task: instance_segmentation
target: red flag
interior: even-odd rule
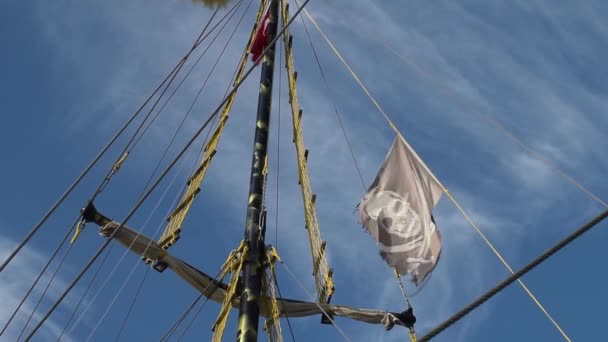
[[[253,40],[251,44],[250,51],[252,58],[254,62],[258,59],[265,48],[267,43],[268,33],[268,26],[270,22],[270,18],[269,7],[268,7],[262,19],[261,23]]]

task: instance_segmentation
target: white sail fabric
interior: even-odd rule
[[[133,252],[143,257],[152,259],[165,264],[180,277],[204,295],[214,301],[222,303],[226,294],[227,285],[214,279],[159,247],[157,243],[149,238],[124,226],[114,233],[113,238]],[[315,303],[281,298],[277,298],[281,317],[302,317],[322,314],[324,312],[331,316],[341,316],[372,324],[383,324],[388,331],[395,325],[405,326],[403,314],[367,309],[358,309],[345,306]],[[260,314],[267,318],[271,316],[270,298],[263,296],[260,299]],[[108,237],[115,231],[119,224],[113,221],[100,229],[100,235]],[[233,308],[238,308],[240,301],[237,296],[232,303]]]
[[[442,187],[409,145],[398,134],[378,174],[359,205],[359,217],[361,223],[378,244],[382,258],[402,275],[411,274],[413,282],[418,286],[435,266],[439,258],[441,250],[441,239],[432,216],[432,210],[441,197]]]

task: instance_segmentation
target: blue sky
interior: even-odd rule
[[[608,199],[606,142],[602,135],[608,128],[607,44],[608,28],[600,15],[608,12],[606,2],[522,1],[504,3],[481,1],[334,1],[327,3],[312,0],[308,8],[422,158],[462,204],[514,268],[519,267],[603,209],[600,205],[487,123],[481,113],[490,117],[604,200]],[[4,45],[0,66],[0,97],[3,108],[0,143],[3,166],[0,181],[0,255],[6,255],[188,49],[211,12],[186,0],[75,2],[61,1],[6,2],[1,5],[0,38]],[[317,209],[323,237],[328,241],[329,263],[335,269],[336,293],[333,302],[358,307],[403,310],[404,304],[389,267],[383,263],[371,238],[359,226],[352,209],[364,193],[333,111],[334,100],[341,114],[367,184],[373,179],[394,137],[389,127],[314,29],[307,24],[332,90],[325,90],[300,20],[293,27],[295,56],[313,189],[318,194]],[[210,274],[215,274],[229,251],[238,245],[243,232],[258,78],[257,70],[243,85],[216,156],[180,240],[170,251]],[[604,223],[522,279],[574,341],[600,340],[606,318],[608,276],[602,270],[608,232]],[[509,274],[450,202],[444,196],[434,214],[444,242],[443,258],[426,286],[412,299],[421,335]],[[101,211],[118,220],[124,219],[230,33],[224,32],[96,203]],[[564,340],[516,283],[435,339],[441,341]],[[278,250],[282,257],[311,293],[314,289],[299,192],[285,88],[280,95],[281,110]],[[8,269],[0,275],[2,325],[117,154],[118,147],[91,174]],[[149,274],[122,340],[158,340],[195,296],[195,292],[170,272]],[[87,296],[88,311],[69,336],[74,340],[86,340],[134,265],[137,271],[90,340],[103,341],[114,337],[146,267],[132,255],[127,256],[95,300]],[[218,104],[245,43],[257,8],[253,3],[177,140],[180,147]],[[102,242],[96,227],[90,224],[78,240],[36,317],[40,317]],[[337,323],[353,341],[403,341],[406,332],[339,319]],[[88,274],[36,337],[40,341],[56,335],[66,322],[89,280]],[[276,141],[279,94],[276,90],[273,110],[268,240],[275,244]],[[342,340],[334,328],[319,325],[319,317],[291,321],[297,340]],[[192,154],[143,232],[152,236],[184,181],[192,161]],[[209,302],[184,340],[207,340],[219,306]],[[129,224],[140,228],[174,176],[173,172]],[[308,299],[306,293],[279,267],[280,287],[286,297]],[[35,303],[30,300],[4,338],[13,341]],[[106,279],[124,251],[115,246],[99,278]],[[386,42],[412,64],[407,64],[376,41]],[[235,328],[231,320],[224,337],[233,339]],[[94,293],[102,286],[99,280],[93,284]]]

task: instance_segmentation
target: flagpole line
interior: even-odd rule
[[[455,205],[469,223],[475,230],[508,270],[513,274],[513,270],[510,266],[490,241],[486,237],[464,209],[444,185],[438,179],[418,155],[403,136],[387,114],[371,94],[328,37],[319,26],[314,18],[310,14],[306,8],[303,12],[319,32],[338,58],[347,69],[352,76],[375,106],[381,113],[391,128],[402,140],[417,160],[425,169],[446,195]],[[567,342],[571,342],[569,337],[547,311],[541,303],[522,281],[517,279],[523,289],[550,321],[557,329]],[[298,0],[294,1],[298,4]]]

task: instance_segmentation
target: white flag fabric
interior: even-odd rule
[[[359,219],[363,226],[377,242],[383,259],[401,275],[410,274],[414,283],[419,286],[426,277],[433,269],[439,259],[441,250],[441,238],[432,215],[432,210],[441,197],[442,187],[417,155],[398,134],[378,174],[359,205]]]

